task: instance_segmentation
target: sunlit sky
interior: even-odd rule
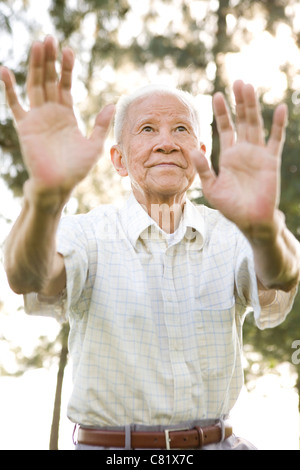
[[[20,379],[0,378],[0,415],[1,427],[8,431],[0,435],[0,449],[37,448],[47,448],[52,408],[52,403],[55,378],[55,370],[49,373],[45,371],[30,372]],[[297,397],[293,389],[293,381],[285,370],[279,381],[272,376],[255,390],[250,399],[244,390],[241,399],[241,406],[234,415],[239,428],[250,439],[254,440],[256,445],[273,449],[282,445],[287,449],[297,449],[299,442],[299,423],[297,411]],[[300,68],[300,55],[294,44],[291,32],[287,26],[283,25],[279,28],[275,38],[264,30],[264,24],[259,20],[251,23],[253,38],[251,43],[242,47],[241,52],[226,55],[226,71],[230,83],[237,79],[242,79],[252,84],[257,88],[268,90],[268,100],[272,102],[281,100],[286,85],[286,78],[280,67],[288,61],[295,69],[295,87],[300,86],[299,72]],[[4,309],[0,316],[0,339],[3,335],[29,352],[38,336],[46,334],[54,338],[60,327],[52,320],[29,318],[16,309],[22,306],[22,298],[13,294],[8,287],[2,266],[0,272],[0,301],[4,301]],[[44,25],[39,36],[54,33],[48,15],[48,6],[51,0],[32,0],[28,16],[36,19]],[[12,67],[24,54],[23,46],[31,35],[20,20],[14,32],[14,41],[8,45],[12,50],[11,59],[7,65]],[[19,201],[13,200],[0,180],[0,215],[7,219],[15,219],[20,211]],[[34,427],[42,426],[39,418],[43,417],[45,424],[44,430],[34,434],[35,443],[31,442],[20,432],[15,435],[10,422],[22,421],[27,423],[31,420],[29,410],[33,410],[31,416]],[[129,18],[127,27],[137,35],[142,31],[143,25],[139,18],[147,9],[149,1],[131,0],[134,5],[134,13]],[[10,370],[14,371],[14,361],[6,343],[0,340],[0,354],[2,363]],[[216,8],[218,2],[212,0],[211,2],[193,1],[192,12],[200,18],[206,14],[207,5],[211,8]],[[266,440],[266,433],[257,434],[253,416],[262,416],[262,421],[266,427],[270,440]],[[82,84],[75,82],[74,91],[75,102],[85,96],[85,90]],[[162,33],[169,18],[164,16],[164,6],[160,12],[160,19],[156,26],[158,32]],[[10,227],[0,217],[0,244],[4,240]],[[281,429],[290,429],[291,433],[287,436],[284,445],[275,428],[281,423]],[[62,436],[62,448],[72,448],[70,436]],[[294,27],[300,30],[300,5],[296,3],[295,8],[298,13]],[[126,44],[127,30],[123,27],[119,32],[119,39]],[[69,433],[71,429],[70,423],[63,417],[63,432]],[[159,77],[159,82],[170,83],[170,76],[162,73]],[[66,399],[70,385],[70,372],[67,376],[68,390],[64,396],[63,413],[65,413]],[[228,19],[228,27],[234,27],[234,18],[230,15]],[[88,33],[84,40],[87,50],[90,44]],[[154,67],[152,80],[157,81],[157,68]],[[76,62],[75,75],[80,73],[80,64]],[[20,389],[24,390],[23,401],[16,403],[21,395]],[[41,400],[38,406],[39,393],[31,393],[32,387],[40,393]],[[176,1],[174,1],[174,20],[176,21]],[[45,417],[45,405],[50,409]],[[246,418],[239,422],[240,413]],[[15,1],[16,6],[20,7],[21,1]],[[84,29],[89,33],[89,22]],[[277,421],[271,419],[275,412]],[[132,86],[132,74],[130,81],[128,87]],[[0,61],[4,52],[0,50]],[[206,112],[211,113],[210,108],[206,107]],[[114,73],[108,68],[106,73]],[[4,111],[0,103],[0,113]],[[6,407],[6,400],[11,401]],[[15,411],[9,409],[10,404]]]
[[[287,82],[286,75],[279,68],[287,63],[292,64],[295,70],[299,72],[300,66],[300,56],[291,34],[290,29],[285,25],[281,25],[278,29],[276,37],[272,37],[271,34],[263,30],[258,32],[251,43],[243,48],[242,53],[230,54],[226,57],[227,73],[231,80],[241,79],[249,83],[252,83],[255,88],[262,88],[270,91],[264,96],[270,103],[279,101],[282,97],[283,93],[287,86]]]

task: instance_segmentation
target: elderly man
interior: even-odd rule
[[[205,159],[205,145],[200,141],[197,111],[189,95],[180,91],[149,87],[121,100],[117,107],[115,122],[116,143],[111,150],[111,158],[116,171],[123,177],[129,175],[133,192],[122,209],[107,206],[96,208],[89,213],[61,218],[61,213],[73,189],[87,174],[99,157],[114,111],[114,106],[105,107],[97,117],[94,129],[89,139],[84,138],[78,129],[72,107],[71,80],[74,58],[71,49],[63,49],[61,77],[58,83],[55,70],[56,46],[50,36],[42,43],[34,43],[31,52],[28,79],[28,94],[31,108],[28,113],[21,107],[14,90],[12,73],[2,67],[1,75],[6,87],[8,101],[15,118],[24,159],[30,176],[24,188],[24,206],[6,243],[6,270],[11,287],[16,293],[25,295],[25,306],[28,313],[53,314],[70,322],[69,346],[74,366],[74,388],[68,407],[68,418],[79,425],[77,449],[173,449],[253,449],[252,445],[234,435],[227,418],[238,397],[243,381],[241,358],[243,320],[250,306],[260,328],[273,327],[282,322],[291,308],[299,280],[299,244],[285,226],[284,218],[278,210],[280,163],[287,112],[284,104],[275,110],[269,141],[265,144],[262,118],[253,88],[239,81],[234,84],[237,120],[237,140],[223,95],[218,92],[214,97],[214,109],[221,141],[220,170],[217,176]],[[185,196],[197,172],[201,179],[204,193],[216,210],[194,205]]]

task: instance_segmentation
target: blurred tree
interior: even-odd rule
[[[7,370],[0,363],[0,376],[8,376],[17,377],[32,369],[43,368],[49,368],[56,364],[58,369],[57,373],[56,390],[55,394],[49,445],[49,450],[58,450],[60,416],[61,410],[61,401],[63,381],[65,368],[67,364],[68,354],[68,344],[69,324],[65,322],[62,326],[56,338],[51,342],[47,336],[41,336],[38,341],[31,354],[26,355],[20,346],[10,346],[10,350],[14,355],[16,371],[12,372]],[[0,340],[10,343],[3,335]]]
[[[50,450],[58,450],[59,434],[59,429],[61,409],[61,403],[62,391],[64,376],[65,368],[67,364],[68,356],[68,347],[69,325],[68,323],[64,323],[60,331],[59,335],[57,339],[61,347],[59,358],[59,362],[57,376],[56,389],[55,396],[51,429],[49,447]]]
[[[256,375],[260,375],[264,374],[266,370],[274,370],[278,364],[285,362],[292,364],[292,356],[294,352],[292,346],[294,341],[300,339],[300,324],[299,320],[300,302],[300,296],[298,293],[292,311],[281,325],[273,329],[259,330],[255,327],[253,317],[248,318],[244,326],[244,342],[251,346],[250,351],[260,352],[261,358],[259,362],[259,367],[255,366]],[[281,196],[280,208],[286,217],[287,224],[290,229],[299,240],[300,232],[299,226],[300,218],[300,203],[299,199],[300,189],[299,141],[300,109],[298,100],[294,103],[295,99],[293,95],[297,90],[292,91],[291,84],[286,91],[285,102],[288,103],[289,111],[289,121],[286,134],[286,141],[283,153],[282,162],[282,173]],[[270,126],[273,111],[273,107],[264,103],[264,114],[265,122]],[[295,385],[300,398],[300,365],[295,363],[293,366],[297,376]],[[250,362],[250,366],[246,373],[249,378],[253,373],[253,367],[251,367],[251,353],[247,355]],[[289,83],[292,78],[288,69],[287,68],[286,72]],[[299,401],[299,412],[300,410],[300,399]]]

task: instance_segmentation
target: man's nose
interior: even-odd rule
[[[176,143],[174,137],[171,133],[165,132],[161,132],[158,137],[157,143],[156,144],[153,148],[154,152],[159,152],[167,154],[179,150],[179,146]]]

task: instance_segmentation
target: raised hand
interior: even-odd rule
[[[95,126],[90,138],[84,137],[78,128],[77,122],[73,110],[73,102],[71,92],[74,57],[72,50],[66,47],[62,52],[61,77],[58,81],[55,65],[57,57],[57,46],[53,37],[47,37],[43,43],[37,42],[33,44],[30,55],[29,70],[27,80],[27,91],[30,105],[30,109],[27,113],[21,105],[15,91],[13,74],[6,67],[1,67],[1,78],[6,88],[7,100],[15,119],[24,161],[29,173],[31,182],[43,190],[58,191],[67,194],[73,189],[76,184],[84,178],[96,162],[102,152],[104,143],[114,112],[114,106],[110,105],[104,108],[96,118]]]
[[[287,109],[285,105],[279,105],[274,112],[273,121],[269,141],[265,143],[265,132],[259,104],[252,86],[244,84],[241,80],[234,83],[237,122],[235,131],[223,94],[219,93],[215,95],[213,101],[214,109],[220,140],[220,148],[219,171],[218,175],[210,168],[204,155],[199,152],[195,152],[192,157],[202,182],[203,191],[208,201],[226,217],[235,223],[243,231],[247,234],[258,228],[273,223],[275,212],[279,202],[281,153],[284,141],[287,116]]]

